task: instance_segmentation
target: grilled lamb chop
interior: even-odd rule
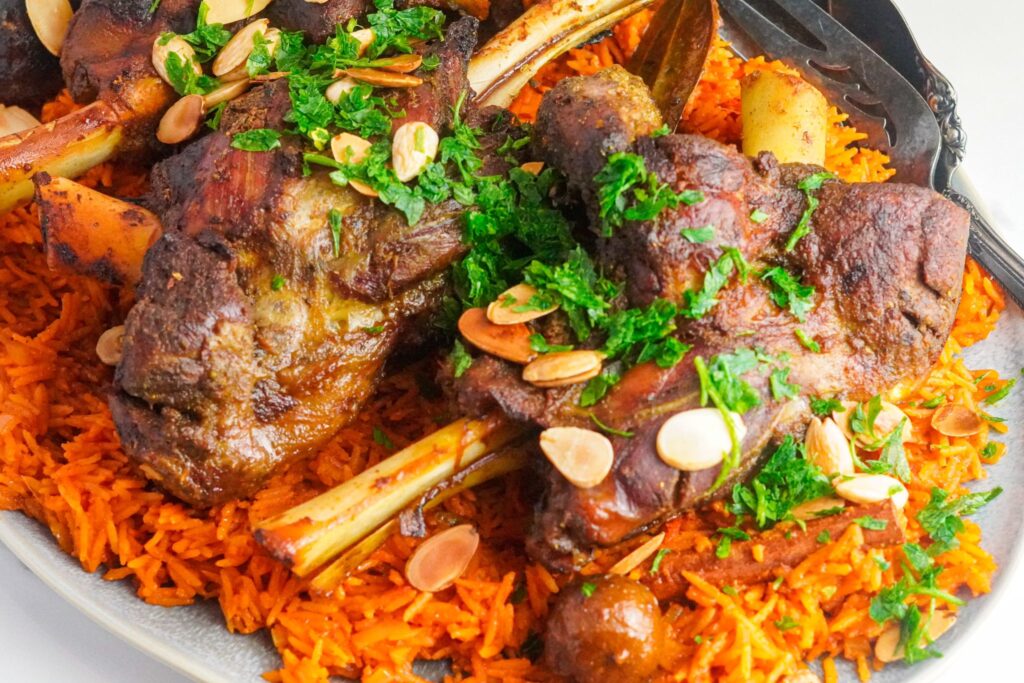
[[[24,0],[0,0],[0,89],[0,103],[25,107],[37,107],[58,93],[62,85],[59,60],[46,49],[37,37],[29,19]]]
[[[736,279],[718,295],[719,303],[700,320],[679,319],[678,338],[694,348],[671,370],[648,363],[632,367],[592,412],[600,422],[635,434],[632,438],[612,437],[616,458],[610,475],[595,488],[578,489],[548,467],[546,496],[539,506],[530,541],[530,552],[551,565],[565,567],[586,556],[594,546],[613,544],[668,516],[721,495],[754,470],[770,444],[786,433],[798,433],[806,419],[806,404],[800,400],[777,402],[767,398],[767,376],[753,371],[744,377],[766,400],[743,416],[747,429],[741,462],[718,489],[712,487],[721,467],[687,474],[666,465],[656,453],[655,438],[661,425],[674,413],[699,405],[699,381],[692,359],[707,359],[745,347],[773,356],[791,354],[789,381],[799,384],[801,396],[841,394],[862,401],[903,379],[924,373],[938,357],[954,319],[966,253],[968,218],[963,211],[929,190],[907,185],[826,183],[817,194],[821,204],[811,219],[813,228],[789,253],[783,248],[808,203],[796,183],[820,168],[780,165],[767,153],[751,161],[732,148],[697,136],[642,137],[660,124],[647,91],[639,80],[615,68],[591,77],[564,80],[547,94],[538,114],[536,139],[546,161],[564,173],[571,188],[593,208],[595,173],[605,161],[593,150],[634,152],[674,191],[700,189],[705,201],[664,211],[652,221],[625,223],[612,238],[598,238],[599,264],[625,278],[630,305],[645,305],[658,298],[681,301],[683,290],[701,284],[701,275],[728,245],[738,247],[756,272],[780,264],[816,288],[816,304],[803,323],[774,304],[764,281],[753,275],[744,283]],[[545,391],[522,382],[518,368],[491,357],[476,360],[457,385],[461,407],[477,414],[500,408],[514,418],[544,427],[563,425],[592,426],[590,412],[577,406],[581,386]],[[681,228],[715,225],[714,239],[699,245],[681,237]],[[793,333],[799,326],[821,345],[821,353],[807,351]],[[756,208],[770,217],[760,224],[749,218]]]
[[[280,81],[255,90],[231,103],[223,117],[220,129],[154,168],[152,208],[161,216],[166,234],[147,254],[136,304],[127,318],[123,358],[117,370],[111,410],[126,450],[159,485],[192,505],[205,506],[252,493],[277,465],[313,451],[353,417],[373,388],[384,361],[401,338],[438,304],[444,289],[444,269],[461,254],[462,206],[453,201],[430,206],[421,220],[411,228],[399,212],[331,183],[323,172],[302,178],[302,145],[285,135],[280,149],[254,153],[230,148],[232,134],[256,128],[286,128],[282,117],[291,108],[286,82]],[[443,131],[454,104],[466,87],[465,68],[475,40],[476,19],[465,17],[448,26],[445,41],[433,47],[443,66],[425,77],[430,87],[406,93],[406,113]],[[334,256],[327,212],[333,208],[344,212],[341,253]],[[505,129],[492,131],[492,148],[506,140]],[[504,172],[501,159],[493,158],[485,172]]]

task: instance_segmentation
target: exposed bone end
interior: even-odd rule
[[[76,177],[112,157],[123,136],[123,124],[113,109],[105,103],[97,102],[57,120],[25,131],[0,138],[0,214],[33,196],[34,189],[32,178],[36,173],[45,172],[55,176]]]
[[[63,268],[78,274],[91,276],[115,284],[134,284],[140,279],[143,256],[162,231],[159,219],[148,210],[101,193],[67,179],[40,173],[34,178],[37,203],[39,207],[48,263],[51,268]]]

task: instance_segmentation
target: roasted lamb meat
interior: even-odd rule
[[[959,297],[969,220],[963,211],[928,189],[900,184],[850,184],[824,179],[814,197],[820,204],[811,216],[802,181],[823,169],[778,163],[768,153],[750,160],[731,148],[701,137],[686,135],[649,136],[661,123],[643,83],[615,67],[594,76],[566,79],[546,95],[538,116],[535,141],[544,160],[561,171],[592,217],[599,265],[625,282],[628,304],[641,307],[657,300],[682,301],[687,291],[696,291],[726,248],[735,248],[751,268],[747,277],[735,277],[717,293],[717,304],[702,314],[679,318],[676,336],[692,349],[671,369],[648,362],[632,366],[602,400],[589,409],[579,407],[581,385],[545,390],[524,382],[519,368],[493,357],[479,357],[455,385],[460,407],[477,415],[500,409],[515,419],[542,427],[606,425],[631,436],[611,436],[615,454],[612,471],[597,487],[579,488],[548,467],[547,491],[538,508],[530,541],[531,553],[550,564],[565,567],[585,557],[594,546],[614,544],[668,516],[722,495],[756,468],[768,446],[789,432],[798,435],[808,418],[805,397],[837,394],[861,401],[925,372],[936,360],[951,327]],[[669,416],[700,404],[701,385],[693,359],[706,361],[740,350],[754,358],[742,377],[764,399],[743,416],[747,430],[740,461],[716,487],[721,467],[686,473],[668,465],[658,455],[654,439]],[[653,220],[627,221],[608,237],[599,224],[595,177],[613,152],[631,152],[674,191],[699,190],[704,200],[663,210]],[[780,266],[814,288],[814,299],[802,322],[775,302],[771,283],[757,274]],[[770,370],[782,368],[784,358],[790,390],[772,399]],[[687,229],[713,225],[713,235],[706,241],[686,240]],[[809,350],[795,334],[798,328],[820,348]],[[792,239],[799,225],[811,228],[801,239]]]
[[[313,451],[353,416],[373,389],[388,353],[439,304],[445,285],[445,268],[462,253],[462,206],[453,200],[429,206],[421,219],[411,227],[400,212],[330,182],[324,172],[303,176],[303,147],[295,138],[283,137],[279,149],[252,153],[231,147],[233,134],[259,128],[285,129],[284,114],[291,109],[287,82],[278,80],[231,102],[217,130],[154,168],[151,206],[161,217],[166,235],[147,253],[137,302],[126,320],[123,358],[117,370],[112,412],[126,451],[164,488],[192,505],[205,506],[252,493],[277,465]],[[424,75],[425,85],[399,95],[406,117],[444,131],[466,86],[465,68],[475,41],[476,19],[465,17],[449,24],[444,41],[431,46],[442,67]],[[328,217],[333,208],[341,213],[339,249],[335,250]],[[489,126],[492,149],[507,139],[505,128]],[[484,172],[503,172],[505,162],[493,156]]]

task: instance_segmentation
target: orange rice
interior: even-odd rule
[[[537,681],[552,677],[518,652],[526,637],[540,629],[551,598],[565,580],[528,561],[521,545],[530,510],[516,476],[451,499],[432,514],[472,520],[481,530],[482,545],[465,575],[450,590],[421,595],[406,583],[401,569],[417,541],[394,536],[332,597],[313,596],[284,566],[269,558],[253,540],[251,525],[335,485],[389,454],[371,435],[379,426],[399,448],[426,434],[446,418],[443,404],[420,397],[410,372],[390,378],[358,418],[316,456],[282,470],[253,498],[199,513],[163,496],[138,475],[121,450],[103,395],[112,374],[94,355],[97,335],[120,320],[129,303],[119,293],[88,279],[52,272],[45,265],[36,210],[30,205],[0,217],[0,508],[25,512],[48,526],[57,542],[89,572],[101,571],[104,579],[132,581],[140,598],[165,607],[217,599],[229,630],[246,634],[268,628],[283,663],[265,676],[269,681],[312,682],[340,673],[372,682],[415,680],[410,665],[418,657],[451,657],[465,681]],[[836,658],[852,660],[864,681],[877,666],[869,645],[881,630],[866,612],[873,594],[897,579],[896,550],[865,549],[859,526],[852,526],[839,538],[815,552],[778,586],[755,584],[732,596],[695,576],[689,576],[689,605],[670,605],[666,611],[674,632],[663,655],[666,681],[775,681],[820,657],[828,681],[836,681]],[[1002,444],[988,460],[981,453],[991,430],[1006,431],[1002,424],[987,423],[983,433],[967,438],[946,438],[929,429],[930,411],[914,405],[939,395],[971,408],[1005,383],[992,371],[968,370],[959,357],[960,349],[983,339],[992,331],[1004,306],[1002,293],[972,261],[964,274],[964,294],[953,333],[935,369],[917,385],[903,388],[899,402],[912,420],[915,439],[907,448],[914,475],[907,512],[909,541],[923,535],[913,516],[925,503],[932,485],[958,492],[1004,454]],[[739,136],[738,78],[749,68],[719,44],[684,119],[684,127],[734,144]],[[542,93],[559,78],[620,62],[635,48],[650,12],[616,26],[612,37],[568,55],[545,69],[514,103],[516,112],[530,120]],[[980,546],[980,530],[969,521],[958,548],[939,556],[943,589],[987,593],[996,564]],[[849,181],[889,178],[886,155],[855,146],[862,137],[833,112],[827,166]],[[713,528],[691,513],[666,524],[666,546],[679,550],[710,547]],[[84,182],[124,195],[141,192],[144,174],[106,164],[89,173]],[[600,554],[585,571],[600,572],[646,539]],[[52,120],[72,106],[64,96],[45,108],[44,117]],[[782,632],[773,624],[788,615],[802,627]],[[873,558],[887,556],[893,568],[883,571]],[[757,68],[783,68],[758,61]]]

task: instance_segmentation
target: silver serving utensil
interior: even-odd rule
[[[954,174],[964,155],[964,135],[955,111],[955,94],[949,82],[920,54],[901,16],[887,0],[830,1],[830,10],[861,27],[862,33],[878,36],[871,42],[890,53],[908,70],[913,63],[918,71],[907,71],[920,82],[920,91],[881,56],[811,0],[719,0],[723,19],[722,32],[742,57],[763,54],[793,66],[845,112],[856,127],[868,135],[868,143],[889,153],[897,180],[932,187],[966,209],[972,216],[969,253],[999,281],[1016,303],[1024,305],[1024,261],[1004,241],[976,207],[968,193],[954,189]],[[906,55],[907,44],[913,46],[914,54]]]

